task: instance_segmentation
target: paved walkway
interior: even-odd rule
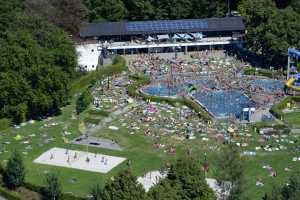
[[[105,128],[108,123],[112,122],[113,118],[117,116],[127,112],[131,109],[132,105],[128,105],[115,111],[109,114],[110,115],[102,120],[101,121],[98,125],[87,130],[85,134],[89,136],[92,136],[97,132],[104,128]],[[140,104],[135,104],[135,106],[139,105]]]
[[[96,126],[87,128],[85,133],[84,136],[78,137],[80,138],[76,138],[70,143],[75,144],[82,145],[86,145],[94,147],[102,148],[121,151],[122,149],[118,144],[113,141],[108,139],[105,139],[98,137],[93,136],[99,131],[100,131],[104,128],[105,128],[108,123],[112,122],[113,118],[117,116],[127,112],[131,109],[132,105],[128,105],[115,111],[109,114],[109,116],[105,118]],[[137,106],[141,103],[136,103],[135,106]]]
[[[300,129],[298,128],[296,129],[291,129],[291,132],[296,134],[300,134]]]
[[[107,139],[100,138],[91,136],[87,137],[83,136],[82,137],[74,139],[72,142],[74,144],[83,145],[87,146],[86,145],[94,147],[109,149],[113,150],[117,150],[121,151],[122,149],[118,144],[111,140]]]

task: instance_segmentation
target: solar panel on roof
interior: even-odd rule
[[[206,21],[200,20],[177,20],[175,21],[159,21],[139,22],[128,22],[126,27],[127,31],[131,31],[135,32],[140,31],[144,32],[153,31],[168,30],[172,30],[177,31],[175,30],[192,29],[204,29],[208,28],[208,24]]]

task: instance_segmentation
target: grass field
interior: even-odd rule
[[[32,161],[45,151],[53,147],[62,147],[80,150],[85,150],[86,147],[64,144],[61,136],[64,126],[63,124],[51,127],[40,129],[45,124],[63,121],[69,125],[69,130],[72,134],[68,137],[70,139],[80,135],[78,127],[78,120],[74,120],[70,119],[70,114],[73,108],[72,105],[63,109],[63,114],[48,121],[44,122],[37,122],[18,129],[11,128],[2,133],[1,141],[5,142],[10,141],[10,145],[1,145],[5,150],[9,151],[16,149],[22,152],[28,152],[28,155],[24,155],[26,166],[27,175],[26,180],[36,185],[42,185],[45,173],[49,171],[54,171],[58,173],[62,181],[64,192],[71,192],[77,195],[86,196],[93,184],[98,183],[102,185],[109,179],[120,171],[127,168],[126,162],[120,165],[107,174],[94,173],[59,167],[53,167],[45,165],[34,164]],[[154,149],[153,146],[154,139],[145,136],[141,133],[139,134],[129,135],[127,130],[122,128],[116,131],[105,129],[97,134],[102,137],[115,139],[125,150],[121,152],[95,148],[89,148],[89,151],[110,155],[126,157],[132,161],[132,169],[135,175],[141,175],[148,171],[158,169],[165,163],[173,160],[180,156],[184,156],[188,149],[192,149],[192,153],[202,158],[203,152],[208,152],[208,157],[211,169],[208,176],[212,177],[214,169],[214,161],[217,152],[207,149],[211,144],[204,142],[199,139],[180,142],[167,137],[163,139],[164,142],[176,146],[176,155],[170,155],[159,149]],[[264,193],[270,189],[273,183],[283,183],[289,176],[291,172],[285,172],[284,168],[288,166],[296,170],[298,167],[298,162],[292,162],[293,154],[285,151],[280,151],[276,152],[261,152],[255,157],[245,158],[246,164],[246,173],[247,193],[254,199],[259,199]],[[26,145],[14,139],[16,134],[20,134],[25,138],[32,134],[37,134],[32,139],[32,150],[25,150]],[[269,173],[261,167],[268,164],[276,169],[278,174],[276,178],[270,177]],[[55,138],[55,141],[46,144],[41,147],[42,135],[46,133],[50,136]],[[257,178],[261,178],[266,185],[258,188],[255,184]],[[10,153],[1,153],[0,157],[2,160],[8,157]],[[254,141],[248,148],[251,149],[256,145]],[[71,179],[78,180],[72,184]],[[119,124],[117,120],[111,124]]]
[[[290,127],[295,128],[300,128],[300,112],[291,112],[293,113],[288,113],[284,115],[284,119],[288,124]]]
[[[58,173],[63,185],[63,191],[67,193],[72,193],[79,196],[87,196],[92,186],[98,182],[102,187],[106,182],[121,171],[128,168],[125,162],[115,168],[107,174],[96,173],[60,167],[55,167],[33,163],[32,161],[46,151],[53,147],[59,147],[85,151],[87,147],[78,145],[72,145],[65,142],[81,135],[85,128],[82,123],[86,117],[90,117],[94,119],[101,119],[109,113],[98,113],[90,110],[81,114],[78,119],[72,119],[72,114],[75,108],[75,97],[70,104],[62,109],[62,114],[43,121],[39,121],[32,124],[28,124],[18,129],[12,128],[0,132],[0,158],[3,162],[10,156],[10,152],[16,149],[23,154],[26,167],[26,182],[40,186],[44,184],[45,174],[51,171]],[[210,170],[207,177],[214,177],[215,159],[219,148],[222,144],[218,141],[211,139],[205,142],[198,134],[194,140],[185,140],[181,141],[169,136],[163,136],[160,141],[168,146],[172,146],[176,148],[176,155],[171,155],[167,153],[162,149],[153,148],[153,144],[157,141],[154,137],[145,136],[143,128],[130,136],[128,129],[120,126],[120,118],[124,116],[118,116],[109,124],[121,127],[117,131],[106,128],[101,129],[96,135],[104,138],[113,139],[119,143],[124,150],[118,151],[89,147],[88,151],[114,156],[125,157],[131,161],[131,169],[136,176],[142,175],[149,171],[158,169],[168,162],[172,162],[177,158],[185,155],[190,150],[197,157],[203,159],[204,152],[207,154]],[[246,180],[247,195],[252,199],[261,199],[265,192],[270,190],[273,184],[283,184],[289,177],[293,173],[284,171],[284,167],[290,167],[293,172],[299,171],[299,165],[300,161],[295,162],[291,161],[293,157],[300,157],[299,149],[293,153],[289,150],[299,145],[286,143],[287,150],[283,150],[270,152],[264,151],[257,151],[257,155],[253,157],[244,157],[246,165],[245,182]],[[253,133],[249,126],[241,130],[241,132],[251,134],[250,138],[243,136],[238,137],[235,142],[246,142],[250,145],[246,147],[241,147],[241,151],[255,151],[255,147],[265,144],[270,144],[277,145],[274,139],[263,143],[259,142],[260,137],[257,133]],[[82,91],[85,87],[80,87],[89,84],[89,77],[94,77],[94,75],[88,75],[75,82],[75,86],[73,87],[72,94]],[[288,114],[286,119],[291,123],[296,124],[300,123],[299,113],[294,114]],[[265,165],[270,165],[277,171],[278,177],[273,177],[269,176],[269,172],[262,167]],[[255,185],[257,179],[261,179],[265,185],[262,188]],[[298,139],[292,135],[287,137],[290,141]],[[64,130],[72,134],[63,135]],[[45,126],[53,123],[57,123],[56,125]],[[126,119],[130,121],[135,119]],[[19,134],[21,138],[16,137]]]

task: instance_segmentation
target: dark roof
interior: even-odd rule
[[[169,20],[147,21],[136,21],[128,22],[124,21],[120,22],[108,22],[90,23],[85,25],[81,27],[80,34],[81,37],[107,36],[128,35],[151,34],[159,34],[176,33],[199,32],[209,32],[232,31],[245,31],[245,26],[241,17],[225,17],[223,18],[192,19],[176,20]]]

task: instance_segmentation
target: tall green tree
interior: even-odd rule
[[[20,153],[16,151],[14,151],[9,159],[7,164],[4,170],[3,176],[3,180],[7,187],[11,189],[15,189],[23,185],[24,184],[25,174],[25,166],[24,166],[22,157]]]
[[[43,196],[45,200],[57,200],[61,199],[62,193],[62,187],[59,179],[56,173],[50,173],[46,175],[46,180],[45,178],[46,185],[43,189]]]
[[[15,122],[19,123],[25,120],[28,114],[28,110],[27,103],[30,99],[30,95],[29,94],[31,90],[29,83],[18,73],[16,72],[8,72],[2,73],[0,71],[0,91],[2,91],[0,94],[0,118],[13,118]]]
[[[265,196],[261,199],[264,200],[282,200],[280,190],[281,189],[276,186],[274,185],[273,184],[272,189],[270,194],[265,194]]]
[[[149,0],[123,0],[126,8],[129,12],[128,11],[128,16],[127,18],[131,20],[147,20],[152,19],[155,13],[154,12],[155,10],[151,1]]]
[[[146,195],[144,190],[141,184],[138,183],[136,177],[132,175],[133,174],[129,171],[124,171],[115,177],[113,181],[107,183],[104,188],[102,192],[102,197],[99,199],[104,200],[121,200],[119,199],[126,200],[138,200],[145,199]]]
[[[191,0],[192,6],[191,14],[191,18],[200,18],[219,17],[224,17],[226,14],[227,10],[227,6],[225,1],[221,0],[210,1],[208,0]]]
[[[224,146],[221,150],[216,161],[216,166],[217,166],[215,174],[218,183],[222,189],[222,195],[224,199],[225,198],[224,196],[229,190],[230,192],[228,199],[233,200],[241,200],[245,198],[243,195],[244,195],[244,163],[240,155],[240,151],[239,150],[234,144],[229,144],[231,145]]]
[[[171,183],[167,178],[166,180],[162,180],[159,184],[150,189],[150,190],[147,195],[150,198],[148,199],[157,200],[180,200],[182,199],[180,193],[182,191],[178,184],[174,185],[171,185]]]
[[[159,6],[160,8],[164,13],[163,17],[165,18],[172,19],[176,19],[189,18],[191,13],[193,9],[192,6],[192,2],[189,0],[188,1],[184,0],[163,0],[165,1],[160,1]]]
[[[285,65],[287,57],[287,47],[293,47],[300,48],[300,38],[299,34],[297,34],[300,30],[300,25],[298,21],[300,16],[298,12],[294,8],[290,7],[283,9],[278,9],[275,3],[271,0],[242,0],[239,6],[239,10],[245,21],[247,28],[247,35],[246,33],[247,44],[251,51],[262,55],[266,60],[269,64],[278,65]]]
[[[204,172],[199,161],[198,163],[197,160],[187,155],[187,157],[177,160],[175,164],[171,166],[171,168],[168,174],[167,179],[169,180],[172,187],[174,186],[179,188],[179,194],[181,199],[198,200],[212,200],[216,198],[213,192],[209,187],[206,182]]]
[[[121,0],[83,0],[84,4],[88,7],[90,11],[89,14],[89,20],[92,21],[99,21],[103,20],[114,21],[119,21],[125,18],[127,14],[127,11],[124,4]]]
[[[62,28],[66,31],[74,35],[78,35],[81,24],[84,22],[87,16],[87,8],[83,5],[82,0],[38,0],[40,1],[34,0],[24,0],[24,4],[27,12],[42,18]]]
[[[67,104],[70,81],[75,75],[75,70],[77,66],[77,56],[74,44],[64,32],[50,23],[34,14],[29,15],[24,9],[24,1],[14,0],[12,1],[0,1],[1,9],[4,7],[8,10],[0,14],[0,52],[0,87],[1,91],[0,98],[0,118],[8,118],[13,119],[14,123],[19,123],[30,118],[38,118],[44,115],[59,113],[61,106]],[[5,26],[1,26],[1,22],[5,22]]]
[[[284,185],[281,191],[282,199],[283,200],[295,200],[299,199],[300,193],[300,175],[298,174],[293,174],[295,175],[291,176],[288,182],[288,184]]]
[[[91,189],[90,193],[92,200],[101,200],[102,194],[102,190],[99,184],[95,184],[97,185],[94,185]]]

